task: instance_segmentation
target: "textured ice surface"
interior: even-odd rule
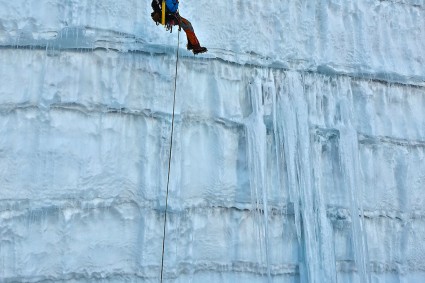
[[[182,15],[191,20],[201,41],[210,51],[205,55],[194,57],[184,50],[185,40],[181,33],[176,117],[165,255],[165,282],[390,282],[425,282],[425,2],[420,0],[385,1],[371,0],[347,1],[204,1],[185,0],[180,3]],[[57,1],[17,1],[0,2],[0,282],[159,282],[168,157],[177,34],[169,34],[150,20],[150,1]]]

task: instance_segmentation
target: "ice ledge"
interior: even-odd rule
[[[177,46],[158,45],[150,43],[135,35],[111,30],[95,28],[87,26],[64,27],[61,31],[49,31],[39,34],[35,39],[33,34],[22,32],[17,36],[4,36],[0,42],[0,49],[45,49],[48,56],[60,56],[61,52],[67,51],[80,52],[92,52],[96,50],[105,50],[124,53],[128,52],[148,54],[152,56],[161,56],[166,55],[175,56]],[[330,62],[318,64],[317,62],[300,58],[284,57],[286,59],[275,59],[253,52],[242,53],[224,49],[210,48],[208,53],[194,57],[192,53],[184,49],[181,44],[180,56],[197,60],[216,60],[239,65],[287,70],[292,70],[317,73],[327,75],[347,76],[357,78],[381,81],[391,83],[398,83],[425,87],[425,74],[406,74],[394,72],[390,70],[376,70],[367,65],[341,65]]]
[[[33,283],[44,282],[60,282],[76,280],[88,282],[93,282],[109,280],[116,282],[120,280],[125,281],[138,279],[143,280],[159,278],[159,266],[152,266],[141,267],[132,272],[125,270],[116,270],[112,272],[103,271],[91,272],[84,270],[66,273],[41,276],[21,277],[8,277],[2,278],[2,282],[6,283],[17,282],[29,282]],[[253,276],[264,276],[267,272],[267,266],[256,263],[236,261],[229,264],[224,264],[216,262],[204,261],[199,261],[195,263],[189,262],[181,262],[172,269],[167,268],[164,277],[168,279],[177,279],[183,274],[189,275],[197,274],[201,274],[205,272],[226,273],[241,273],[250,274]],[[368,270],[373,273],[378,274],[392,273],[401,274],[406,274],[409,272],[425,272],[425,264],[417,262],[400,263],[396,261],[388,262],[371,261],[368,265]],[[271,265],[271,276],[276,277],[299,274],[299,265],[295,264],[284,264],[280,265]],[[337,260],[336,265],[337,271],[343,273],[352,273],[358,271],[355,262],[351,260]]]
[[[0,104],[0,116],[17,111],[35,111],[39,112],[55,110],[62,111],[78,112],[88,116],[107,115],[135,116],[164,121],[170,121],[171,117],[171,113],[162,112],[147,108],[139,108],[117,107],[106,104],[86,104],[74,102],[57,102],[53,101],[49,104],[43,105],[31,103],[9,104]],[[195,123],[216,124],[228,129],[241,129],[245,127],[244,122],[242,118],[228,117],[213,117],[185,112],[181,113],[176,113],[176,118],[177,122],[185,122],[189,121]],[[412,148],[425,148],[425,140],[414,139],[410,139],[392,136],[381,136],[369,135],[364,133],[358,132],[358,140],[361,145],[375,145],[386,144],[399,147]],[[322,143],[326,143],[334,139],[339,139],[340,134],[338,129],[332,128],[322,128],[317,125],[310,125],[310,132],[319,139]]]
[[[80,198],[73,198],[71,196],[54,199],[41,199],[37,200],[21,199],[6,199],[0,200],[0,216],[5,222],[17,218],[40,215],[45,215],[49,212],[61,213],[66,214],[67,209],[72,209],[74,214],[82,213],[88,210],[105,209],[110,209],[131,206],[141,212],[150,210],[162,215],[164,211],[164,207],[155,200],[139,199],[128,197],[109,197],[88,199]],[[250,204],[234,203],[236,204],[204,204],[187,207],[176,207],[180,204],[175,203],[170,206],[170,213],[179,215],[204,214],[213,211],[224,214],[230,211],[241,213],[263,213],[262,209],[252,208]],[[410,222],[414,220],[420,221],[425,220],[425,211],[420,209],[413,209],[409,211],[403,211],[392,209],[374,209],[370,208],[359,212],[358,216],[371,220],[378,220],[384,218],[390,220],[404,222]],[[350,223],[352,219],[351,211],[349,208],[333,205],[328,205],[326,211],[327,216],[332,222]],[[281,216],[285,215],[290,217],[294,215],[294,205],[290,202],[276,204],[270,205],[268,209],[271,217]]]
[[[419,140],[415,140],[403,139],[394,137],[382,136],[372,136],[364,134],[359,134],[359,141],[361,144],[368,145],[387,144],[391,144],[391,145],[404,147],[411,148],[425,148],[425,141]]]

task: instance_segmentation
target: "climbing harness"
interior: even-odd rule
[[[178,41],[176,55],[176,64],[175,71],[174,90],[173,99],[172,122],[171,126],[170,145],[169,152],[168,167],[168,171],[167,182],[166,195],[165,212],[163,230],[162,253],[161,267],[161,271],[160,282],[163,283],[164,258],[165,248],[166,227],[167,215],[168,206],[169,186],[170,181],[171,163],[172,154],[173,140],[174,128],[175,112],[176,94],[177,78],[178,72],[179,50],[180,27],[179,29],[178,34]],[[165,3],[165,1],[162,2]]]
[[[166,2],[165,0],[161,2],[161,21],[156,21],[156,25],[162,24],[168,32],[169,30],[171,34],[172,32],[173,28],[173,24],[174,26],[177,22],[179,26],[179,31],[181,30],[180,21],[178,15],[178,11],[174,13],[167,13]]]

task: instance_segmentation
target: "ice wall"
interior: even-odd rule
[[[181,33],[174,148],[173,152],[165,260],[165,282],[421,282],[425,281],[425,86],[425,3],[419,0],[391,1],[245,1],[221,2],[181,0],[181,13],[191,20],[202,43],[211,49],[206,55],[194,57],[184,50],[185,40]],[[0,219],[0,282],[159,282],[162,236],[177,35],[167,33],[150,21],[150,1],[18,1],[0,2]]]

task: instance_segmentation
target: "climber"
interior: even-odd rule
[[[187,49],[192,51],[195,54],[207,52],[207,48],[201,46],[194,32],[194,30],[190,22],[186,19],[179,15],[178,8],[179,0],[152,0],[152,5],[153,11],[151,14],[152,19],[158,24],[156,25],[161,24],[162,12],[162,1],[166,1],[166,15],[165,20],[167,29],[172,29],[172,25],[173,26],[177,25],[185,31],[188,41],[187,45]]]

